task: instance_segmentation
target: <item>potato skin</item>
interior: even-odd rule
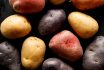
[[[45,0],[9,0],[9,3],[13,9],[14,10],[17,12],[27,14],[33,13],[37,13],[41,11],[42,11],[43,7],[44,9],[45,4]]]
[[[59,5],[65,2],[67,0],[49,0],[51,3],[55,5]]]
[[[104,70],[104,66],[103,68],[104,64],[104,36],[97,36],[95,40],[89,45],[84,54],[83,59],[83,68],[86,70]]]
[[[44,42],[40,39],[36,37],[30,36],[32,37],[28,37],[24,42],[22,46],[21,55],[21,61],[23,66],[28,69],[36,69],[42,62],[44,58],[46,47]]]
[[[12,15],[8,17],[2,22],[0,28],[1,28],[0,31],[1,29],[1,34],[5,37],[9,39],[14,39],[23,37],[27,35],[27,33],[28,35],[31,30],[31,25],[30,24],[25,17],[21,16],[22,15],[14,14],[16,15]]]
[[[21,70],[20,63],[20,59],[19,54],[16,48],[13,47],[15,46],[13,46],[6,41],[5,41],[1,43],[0,46],[0,65],[2,65],[8,68],[10,69],[8,70]]]
[[[42,70],[75,70],[73,68],[62,61],[60,59],[56,58],[50,58],[46,59],[43,63],[42,68]]]
[[[71,32],[67,30],[64,30],[60,32],[54,36],[52,38],[49,43],[49,48],[50,48],[57,54],[61,57],[69,61],[74,62],[81,58],[83,54],[83,51],[79,41],[77,37]]]
[[[87,39],[91,37],[97,33],[99,28],[98,24],[96,20],[90,16],[80,12],[73,12],[69,14],[68,19],[69,23],[74,31],[82,38],[85,39]]]
[[[57,30],[62,24],[65,20],[66,19],[66,15],[64,11],[65,10],[59,9],[54,9],[50,10],[44,15],[40,21],[38,28],[39,31],[41,35],[49,35]]]
[[[96,8],[100,6],[104,5],[104,0],[71,0],[73,4],[77,9],[82,10],[88,10]]]

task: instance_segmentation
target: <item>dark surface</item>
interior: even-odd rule
[[[31,14],[25,15],[23,16],[26,16],[29,21],[30,21],[32,26],[32,30],[30,34],[24,37],[19,39],[11,40],[4,38],[0,33],[0,42],[7,41],[13,45],[18,49],[19,53],[21,53],[21,49],[23,41],[28,37],[31,36],[35,36],[40,38],[44,40],[47,46],[45,58],[46,59],[50,57],[56,57],[61,59],[70,65],[76,70],[83,70],[82,67],[82,59],[81,59],[78,61],[74,63],[71,63],[59,57],[48,48],[48,45],[49,41],[52,37],[52,36],[61,31],[65,29],[67,29],[71,31],[76,35],[77,34],[73,31],[68,23],[67,18],[63,25],[58,29],[60,30],[58,30],[52,34],[47,36],[43,36],[39,34],[38,29],[38,24],[42,16],[50,9],[59,9],[57,8],[62,9],[64,9],[66,13],[67,17],[69,13],[73,11],[78,11],[78,10],[74,8],[72,4],[68,2],[66,2],[63,4],[58,6],[54,6],[52,5],[48,2],[46,2],[46,6],[45,6],[44,10],[39,13],[35,14]],[[91,16],[97,20],[99,24],[99,30],[97,34],[93,37],[89,39],[85,40],[80,38],[79,39],[84,50],[85,50],[85,49],[89,44],[90,43],[92,42],[97,35],[104,35],[104,29],[103,31],[104,27],[104,6],[100,7],[99,8],[83,12]],[[14,12],[11,8],[8,3],[8,0],[0,0],[0,23],[8,16],[12,14],[14,14],[17,12]],[[3,69],[6,68],[2,66],[1,65],[0,70],[9,70],[7,69]],[[38,68],[40,69],[36,69],[39,70],[41,70],[41,66]],[[24,69],[21,65],[22,69],[22,70],[26,70]]]

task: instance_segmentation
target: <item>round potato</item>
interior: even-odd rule
[[[46,47],[44,42],[40,39],[36,37],[32,37],[32,36],[28,38],[24,41],[24,42],[22,46],[21,57],[21,61],[23,66],[28,69],[36,69],[42,62],[44,58]]]
[[[28,34],[29,34],[29,33],[31,30],[31,25],[30,24],[25,17],[21,16],[22,15],[14,14],[16,15],[12,15],[8,17],[2,22],[0,28],[2,29],[0,29],[3,36],[9,39],[14,39],[22,37]]]
[[[82,38],[87,39],[91,37],[96,34],[99,28],[98,24],[96,20],[90,16],[80,12],[73,12],[69,14],[68,19],[69,23],[75,32]]]

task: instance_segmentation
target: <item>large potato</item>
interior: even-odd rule
[[[30,70],[31,69],[36,69],[42,62],[44,58],[46,47],[44,42],[40,39],[36,37],[32,37],[32,36],[28,38],[24,41],[24,42],[22,46],[21,55],[21,59],[22,65],[26,68]]]
[[[104,70],[104,36],[97,36],[95,40],[89,45],[84,54],[83,59],[83,68],[86,70]]]
[[[61,60],[57,58],[50,58],[46,59],[43,63],[42,68],[42,70],[74,70],[72,67],[65,63]]]
[[[69,61],[73,62],[78,60],[82,57],[83,53],[83,51],[79,41],[77,37],[71,32],[67,30],[63,30],[63,31],[59,33],[52,37],[52,38],[49,43],[49,47],[56,53],[61,57],[64,58]]]
[[[28,34],[29,34],[29,33],[31,30],[31,25],[30,24],[25,17],[21,16],[22,15],[14,14],[16,15],[12,15],[6,18],[1,24],[0,29],[3,36],[10,39],[14,39],[23,37]]]
[[[42,11],[43,7],[44,9],[45,4],[45,0],[9,0],[9,4],[10,4],[14,11],[21,13],[29,14],[30,13],[36,13]]]
[[[100,6],[104,5],[104,0],[71,0],[73,4],[77,9],[82,10],[87,10],[96,8]]]
[[[73,12],[69,14],[68,19],[69,23],[75,32],[82,38],[86,39],[91,37],[96,34],[99,28],[98,24],[96,20],[90,16],[80,12]]]
[[[65,20],[66,19],[66,15],[64,11],[65,10],[59,9],[52,9],[54,10],[49,10],[42,18],[40,21],[38,28],[39,31],[41,35],[48,35],[54,32],[59,29],[59,28]]]
[[[15,47],[10,44],[6,41],[4,43],[3,41],[0,45],[0,65],[2,65],[6,67],[10,70],[21,70],[20,61],[19,53]]]

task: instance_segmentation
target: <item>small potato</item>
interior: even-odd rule
[[[40,39],[36,37],[32,37],[32,36],[28,38],[24,41],[24,42],[22,46],[21,55],[21,59],[22,65],[26,68],[30,70],[32,69],[32,70],[37,68],[42,62],[44,58],[46,47],[44,42]]]
[[[49,43],[49,48],[50,48],[57,54],[61,57],[64,58],[69,61],[74,62],[78,60],[82,57],[83,53],[83,51],[79,41],[77,37],[71,32],[67,30],[63,30],[63,31],[57,34],[53,37],[52,38]]]
[[[38,28],[39,31],[41,35],[48,35],[54,32],[59,29],[59,28],[65,20],[66,19],[66,15],[64,11],[65,10],[59,9],[52,9],[54,10],[49,10],[42,18],[40,21]]]
[[[31,25],[30,24],[25,17],[21,16],[22,15],[14,14],[16,15],[12,15],[8,17],[2,22],[0,27],[1,33],[3,36],[9,39],[14,39],[23,37],[27,35],[27,33],[28,35],[31,30]]]
[[[51,3],[55,5],[59,5],[65,2],[67,0],[49,0]]]
[[[77,9],[82,10],[87,10],[96,8],[101,6],[104,5],[104,0],[71,0],[73,4]]]
[[[73,12],[69,14],[68,19],[69,23],[75,32],[82,38],[87,39],[91,37],[96,34],[99,28],[98,24],[96,20],[90,16],[80,12]]]
[[[83,66],[84,70],[104,70],[104,36],[97,36],[95,40],[89,45],[84,54],[83,59]]]
[[[19,53],[15,47],[10,44],[6,41],[4,43],[3,41],[0,45],[0,65],[2,65],[6,67],[10,70],[21,70],[20,61]]]
[[[48,59],[44,61],[42,66],[42,70],[75,70],[73,68],[62,61],[60,59],[56,58],[48,58]]]

